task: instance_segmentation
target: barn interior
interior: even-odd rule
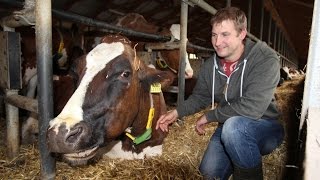
[[[101,0],[52,0],[52,20],[53,26],[70,29],[74,23],[81,31],[86,39],[106,33],[120,33],[113,28],[116,20],[129,13],[137,13],[143,15],[146,20],[160,27],[168,27],[172,24],[180,24],[181,2],[188,3],[188,16],[187,37],[189,42],[202,48],[189,49],[192,54],[206,57],[212,53],[212,48],[210,40],[211,36],[210,13],[200,7],[197,1],[163,0],[111,0],[107,1]],[[252,37],[265,41],[279,54],[282,66],[288,66],[295,69],[304,69],[307,62],[313,11],[313,0],[263,0],[259,1],[245,0],[220,0],[210,1],[204,1],[214,8],[219,9],[229,5],[238,7],[247,13],[249,24],[248,30]],[[97,164],[82,168],[72,168],[65,164],[58,162],[57,167],[57,179],[89,178],[94,179],[109,178],[122,179],[201,179],[197,167],[207,141],[210,137],[209,133],[202,137],[197,137],[193,130],[193,123],[201,113],[194,116],[188,116],[185,125],[175,124],[172,131],[165,144],[164,156],[155,159],[132,162],[108,160],[104,159]],[[273,153],[264,159],[264,171],[265,179],[300,179],[302,175],[302,156],[298,150],[298,129],[299,109],[301,109],[301,101],[303,90],[304,77],[299,77],[285,84],[276,90],[280,108],[283,114],[282,121],[286,124],[287,140]],[[14,160],[6,162],[5,136],[4,132],[6,127],[4,117],[4,106],[1,105],[1,136],[0,170],[2,178],[11,177],[8,179],[36,179],[40,176],[38,144],[27,145],[21,146],[21,154]],[[24,29],[15,24],[17,31],[34,27],[34,17],[28,17],[25,2],[29,2],[34,7],[34,0],[0,0],[0,19],[14,19],[25,26]],[[137,37],[135,33],[128,32],[123,30],[121,33],[133,40],[142,40],[152,42],[164,42],[170,40],[170,37],[152,38],[148,36]],[[110,29],[98,26],[89,20],[103,22],[110,25]],[[12,14],[18,11],[22,12],[27,15],[18,17]],[[211,133],[216,127],[215,123],[206,130]],[[193,62],[198,67],[200,62]],[[185,135],[192,132],[190,136]],[[197,145],[192,145],[195,141]]]
[[[249,0],[245,1],[237,0],[218,0],[205,2],[217,10],[228,5],[236,6],[240,8],[249,15],[248,17],[250,24],[248,29],[251,34],[259,39],[268,42],[268,44],[293,63],[291,66],[302,69],[306,63],[308,54],[310,30],[311,28],[313,8],[313,0],[276,0],[254,1]],[[180,19],[181,1],[177,0],[164,0],[138,1],[122,0],[118,1],[86,0],[73,1],[69,0],[53,0],[51,8],[58,11],[53,11],[53,24],[58,25],[62,22],[71,22],[71,20],[61,16],[60,11],[79,15],[112,24],[119,18],[129,13],[138,13],[144,16],[147,21],[161,27],[168,27],[172,24],[180,24]],[[211,28],[210,21],[211,15],[192,1],[189,1],[188,18],[188,40],[193,44],[208,48],[212,48],[210,41],[210,34]],[[14,11],[22,9],[24,0],[17,1],[1,0],[0,17],[4,17],[8,16]],[[88,26],[82,26],[82,28],[88,28]],[[30,1],[32,4],[32,0],[27,0],[26,2]],[[78,22],[82,20],[72,20]]]

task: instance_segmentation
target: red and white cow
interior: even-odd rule
[[[73,30],[69,30],[57,28],[53,28],[52,34],[52,38],[53,68],[53,73],[58,75],[65,74],[68,70],[73,61],[79,56],[83,55],[83,51],[80,47],[80,43],[75,41],[80,38],[75,37],[79,34]],[[20,27],[15,30],[21,34],[21,40],[22,62],[22,69],[23,87],[27,87],[26,94],[27,97],[35,97],[36,92],[37,76],[37,67],[35,34],[35,30],[30,27]]]
[[[137,31],[146,33],[162,35],[166,36],[170,36],[174,38],[174,40],[180,40],[180,25],[178,24],[173,24],[169,27],[171,28],[160,27],[146,21],[146,20],[142,15],[135,13],[130,13],[125,16],[117,20],[116,25],[122,27],[123,27]],[[156,50],[157,54],[158,62],[164,62],[165,66],[157,66],[160,68],[167,68],[172,71],[177,75],[177,73],[179,69],[180,53],[179,49],[174,49],[176,50]],[[185,75],[185,79],[189,79],[193,77],[193,70],[191,66],[188,57],[186,60]],[[144,42],[139,41],[138,46],[142,48],[139,49],[144,49]]]
[[[83,50],[79,47],[79,43],[77,41],[79,34],[74,30],[70,30],[55,28],[53,28],[52,38],[53,60],[53,71],[55,75],[53,81],[54,105],[54,114],[59,114],[66,102],[70,97],[74,90],[74,82],[72,75],[68,74],[71,65],[75,59],[83,54]],[[37,84],[37,64],[36,53],[35,30],[31,27],[20,27],[15,30],[21,34],[22,67],[23,89],[21,94],[35,99]],[[23,123],[21,129],[21,142],[24,144],[34,143],[37,139],[38,131],[38,122],[36,113],[31,113],[27,119]]]
[[[137,31],[147,33],[169,36],[173,37],[173,41],[180,40],[180,24],[172,24],[169,28],[156,26],[156,25],[149,22],[141,15],[136,13],[130,13],[125,16],[117,20],[116,25]],[[180,62],[180,49],[174,49],[172,50],[153,50],[156,54],[156,66],[158,69],[170,71],[175,74],[175,79],[172,85],[174,86],[178,86],[178,74]],[[194,73],[188,58],[186,58],[185,75],[185,98],[187,98],[192,92],[197,80],[193,75]],[[166,102],[170,104],[176,104],[177,94],[174,94],[166,92],[165,93]],[[145,42],[138,41],[139,50],[144,50]]]
[[[162,87],[167,87],[172,83],[173,79],[172,75],[168,72],[156,70],[147,66],[136,55],[136,51],[131,47],[130,42],[127,38],[116,35],[111,35],[103,38],[102,43],[98,45],[85,56],[77,63],[76,70],[79,80],[77,88],[60,114],[55,118],[51,120],[47,132],[47,141],[49,150],[54,153],[62,155],[64,160],[71,165],[82,165],[86,164],[95,158],[99,149],[107,146],[109,150],[107,154],[112,157],[119,157],[125,159],[143,158],[150,156],[160,155],[162,151],[162,143],[167,134],[159,130],[155,130],[156,121],[160,115],[166,112],[165,102],[161,93],[152,93],[150,89],[160,89],[149,87],[155,83],[161,83]]]

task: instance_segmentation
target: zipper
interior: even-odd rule
[[[230,80],[231,77],[233,73],[237,71],[239,69],[239,65],[237,68],[232,71],[229,77],[225,74],[223,73],[219,70],[218,69],[219,74],[220,74],[226,77],[227,79],[226,83],[224,87],[223,93],[226,101],[228,104],[229,106],[230,104],[228,100],[228,88]]]

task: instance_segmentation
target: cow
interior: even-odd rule
[[[76,26],[72,26],[71,30],[53,27],[52,32],[52,45],[53,63],[53,73],[57,75],[63,75],[67,74],[69,68],[73,60],[80,56],[84,54],[80,44],[77,39],[78,33],[76,29]],[[15,30],[21,34],[21,41],[22,63],[22,73],[24,92],[27,95],[25,96],[34,98],[36,94],[37,74],[37,67],[35,34],[35,30],[30,27],[20,27]]]
[[[280,86],[285,82],[283,81],[291,80],[297,77],[302,76],[305,74],[301,69],[299,72],[299,70],[285,66],[280,69],[280,80],[278,84],[278,86]]]
[[[142,15],[135,13],[128,13],[128,14],[118,19],[115,23],[118,26],[123,27],[137,31],[146,33],[162,35],[167,36],[171,36],[173,40],[180,40],[180,24],[171,24],[170,28],[162,27],[157,26],[147,21]],[[156,57],[157,67],[162,69],[166,69],[170,70],[177,75],[179,68],[180,52],[178,48],[173,50],[160,50],[156,51]],[[185,75],[185,79],[189,79],[193,77],[193,70],[191,66],[188,57],[186,60]],[[139,41],[142,50],[143,50],[144,42]]]
[[[56,115],[60,112],[74,90],[74,81],[72,75],[68,74],[72,63],[77,58],[84,54],[77,37],[79,34],[75,26],[72,26],[71,30],[54,27],[52,33],[52,50],[53,55],[52,60],[54,77],[53,80],[54,106],[54,114]],[[35,30],[31,27],[20,27],[15,30],[21,34],[22,72],[22,80],[23,88],[20,93],[21,94],[31,98],[36,98],[37,78],[37,64],[36,53]],[[23,122],[21,128],[21,140],[22,144],[28,144],[36,142],[38,133],[38,122],[36,113],[29,113],[27,118]]]
[[[96,160],[99,150],[104,149],[108,149],[106,155],[112,158],[133,159],[159,155],[162,153],[162,143],[167,134],[159,130],[155,130],[156,121],[160,115],[166,113],[166,107],[163,96],[160,92],[160,87],[153,87],[154,84],[160,83],[162,88],[168,87],[172,82],[174,77],[170,73],[148,67],[144,62],[137,57],[135,49],[131,47],[130,40],[125,37],[118,35],[108,35],[102,39],[102,42],[93,49],[85,56],[79,60],[76,66],[76,73],[79,78],[77,84],[77,88],[59,115],[50,121],[47,131],[47,143],[49,151],[62,157],[63,160],[72,166],[85,165]],[[156,90],[154,94],[152,90]]]
[[[115,21],[117,22],[114,23],[118,26],[123,27],[137,31],[141,32],[161,35],[173,37],[171,41],[175,41],[180,40],[180,24],[172,24],[169,28],[156,26],[156,25],[147,21],[142,15],[135,13],[129,13]],[[155,64],[158,69],[170,71],[175,75],[175,79],[172,86],[178,86],[178,74],[180,62],[180,49],[171,49],[169,50],[152,50],[155,54]],[[191,66],[188,58],[186,58],[185,75],[185,98],[187,98],[191,95],[197,80],[197,78],[193,76],[194,74],[193,70]],[[167,103],[172,105],[176,105],[177,94],[173,94],[170,92],[165,92],[165,98]],[[145,42],[139,41],[140,50],[145,50],[144,48]]]

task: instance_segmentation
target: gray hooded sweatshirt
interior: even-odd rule
[[[179,117],[181,117],[195,113],[211,105],[213,101],[218,104],[216,108],[208,111],[205,115],[209,122],[218,122],[223,123],[229,118],[235,116],[241,116],[253,119],[253,120],[264,119],[277,119],[279,115],[276,104],[274,93],[280,78],[280,61],[275,51],[268,47],[266,43],[259,41],[255,43],[247,38],[245,41],[245,50],[238,62],[236,67],[229,77],[225,74],[221,65],[219,57],[215,55],[206,60],[204,64],[201,66],[197,82],[195,86],[192,94],[182,105],[177,107]]]

